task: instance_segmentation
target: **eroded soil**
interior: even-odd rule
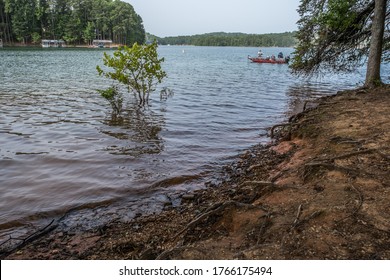
[[[371,91],[359,90],[340,93],[334,96],[320,99],[317,106],[291,118],[288,125],[276,127],[273,132],[279,139],[269,146],[257,146],[245,153],[231,165],[225,168],[230,177],[222,183],[184,196],[181,206],[174,208],[168,206],[162,213],[138,218],[128,223],[113,222],[97,229],[75,234],[54,229],[8,254],[3,254],[2,258],[13,259],[390,259],[390,86]]]

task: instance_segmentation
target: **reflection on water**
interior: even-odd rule
[[[157,211],[166,200],[174,201],[180,192],[204,187],[204,182],[214,176],[220,167],[241,151],[265,139],[259,136],[266,134],[266,128],[285,119],[285,113],[306,98],[308,93],[314,96],[333,93],[339,89],[353,87],[362,80],[361,73],[341,77],[335,76],[313,81],[305,81],[292,77],[286,65],[265,65],[249,63],[246,55],[256,55],[257,48],[159,47],[159,53],[165,57],[164,68],[169,76],[162,86],[174,91],[173,97],[160,99],[158,92],[152,95],[149,106],[141,109],[131,95],[126,99],[125,110],[121,117],[114,117],[108,104],[95,90],[105,88],[111,83],[98,77],[95,68],[97,64],[101,64],[103,51],[71,49],[58,50],[32,49],[4,49],[0,51],[0,179],[0,231],[8,233],[18,226],[28,225],[31,221],[60,216],[68,212],[67,225],[74,223],[84,224],[92,215],[94,222],[115,218],[130,219],[138,212]],[[265,55],[277,53],[280,49],[262,49]],[[284,54],[292,53],[292,49],[283,49]],[[77,214],[68,209],[78,209]]]
[[[109,130],[101,130],[102,133],[115,138],[119,140],[120,146],[114,145],[107,147],[105,150],[112,154],[123,155],[129,155],[134,157],[138,157],[147,154],[158,154],[162,152],[164,148],[163,139],[159,136],[165,124],[164,117],[162,114],[156,114],[149,106],[141,107],[135,102],[132,103],[127,104],[126,108],[121,115],[112,114],[109,118],[104,119],[103,123],[109,127]]]

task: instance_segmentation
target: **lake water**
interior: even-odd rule
[[[0,49],[0,238],[6,238],[17,229],[20,234],[62,215],[71,209],[75,209],[64,222],[69,226],[95,225],[116,218],[128,220],[138,213],[158,211],[164,202],[172,200],[175,205],[179,193],[205,187],[204,183],[218,176],[221,166],[231,161],[237,154],[255,144],[267,141],[266,128],[286,119],[286,112],[294,111],[308,93],[316,95],[332,94],[341,89],[354,87],[365,79],[363,70],[344,76],[329,76],[321,79],[303,80],[291,75],[287,65],[272,65],[248,63],[247,55],[256,55],[258,48],[181,47],[159,47],[159,54],[166,59],[163,66],[169,76],[158,90],[152,94],[149,106],[140,109],[132,96],[126,99],[124,117],[121,121],[113,118],[109,104],[96,93],[96,89],[106,88],[112,83],[97,76],[96,65],[102,65],[103,50],[65,49]],[[262,48],[265,55],[277,54],[281,50],[286,54],[292,53],[292,49]],[[174,95],[167,99],[160,99],[159,91],[164,86],[173,91]]]

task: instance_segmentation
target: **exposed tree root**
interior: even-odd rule
[[[291,135],[292,127],[292,123],[285,123],[281,124],[275,125],[271,128],[270,134],[270,137],[273,138],[275,137],[275,129],[280,128],[286,128],[287,126],[288,130],[288,135]]]
[[[254,209],[263,209],[257,206],[254,206],[250,204],[241,203],[236,201],[228,201],[224,203],[218,203],[209,208],[210,210],[199,216],[192,221],[184,228],[175,235],[173,239],[175,240],[176,238],[186,231],[192,229],[200,223],[207,219],[210,216],[218,214],[227,208],[231,206],[234,206],[239,208]]]
[[[376,153],[385,158],[385,159],[389,159],[390,157],[385,154],[380,150],[382,149],[367,149],[365,150],[357,151],[349,153],[344,154],[342,155],[327,159],[324,161],[328,161],[332,162],[336,160],[344,159],[358,155],[374,153]]]
[[[313,162],[305,165],[305,168],[307,168],[306,172],[310,173],[312,169],[318,167],[322,167],[329,170],[335,170],[350,174],[356,176],[363,173],[362,171],[354,169],[348,168],[341,166],[329,163],[323,162]],[[305,178],[307,177],[306,175]]]
[[[390,157],[385,154],[381,149],[367,149],[365,150],[357,151],[329,158],[322,159],[320,162],[310,162],[305,165],[305,169],[303,177],[305,181],[311,172],[312,172],[314,168],[324,168],[328,170],[335,170],[354,176],[371,176],[373,175],[364,171],[350,168],[334,164],[334,161],[348,158],[359,155],[375,153],[379,155],[386,160],[390,160]]]
[[[351,217],[354,217],[360,210],[363,204],[364,200],[364,198],[362,192],[356,187],[352,185],[351,184],[350,189],[353,190],[358,195],[359,199],[359,204],[355,210],[350,214],[340,220],[336,221],[336,224],[338,224],[343,221]]]
[[[281,187],[274,183],[266,181],[245,181],[244,183],[239,186],[241,187],[251,185],[249,186],[254,186],[250,188],[253,190],[253,194],[251,198],[250,199],[245,201],[247,203],[251,203],[257,199],[266,195],[274,193],[275,191],[284,190],[289,187],[285,186]],[[247,198],[249,198],[248,195]]]
[[[255,185],[257,187],[275,187],[275,184],[271,182],[265,181],[246,181],[240,186],[245,185]]]
[[[263,223],[261,224],[259,232],[257,234],[258,236],[256,242],[256,246],[261,245],[259,244],[263,243],[264,237],[264,235],[267,230],[272,224],[271,218],[271,214],[268,214],[264,216],[261,216],[265,218]]]

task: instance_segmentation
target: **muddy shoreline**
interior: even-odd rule
[[[127,223],[114,221],[84,232],[63,231],[53,223],[23,240],[18,247],[3,250],[1,259],[390,259],[390,112],[390,86],[385,86],[371,91],[361,89],[339,93],[334,96],[321,98],[314,102],[316,106],[290,118],[289,122],[274,127],[271,132],[276,139],[271,145],[258,145],[239,156],[235,162],[225,167],[223,180],[217,184],[209,183],[206,189],[183,195],[179,206],[175,207],[167,203],[161,213],[138,217]]]

